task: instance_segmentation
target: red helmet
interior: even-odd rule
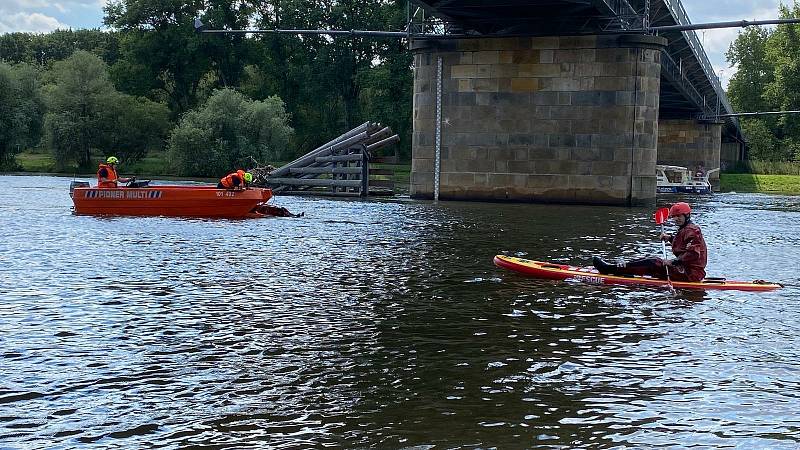
[[[680,215],[689,215],[691,212],[691,208],[687,203],[683,202],[679,202],[674,204],[673,204],[669,211],[669,218],[674,217]]]

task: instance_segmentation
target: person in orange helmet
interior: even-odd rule
[[[706,276],[705,269],[707,262],[707,248],[700,227],[691,221],[691,208],[686,202],[681,202],[673,204],[669,211],[669,216],[679,228],[675,236],[665,233],[660,234],[661,239],[671,243],[674,259],[667,260],[660,258],[644,258],[617,264],[609,263],[598,257],[593,257],[593,264],[600,273],[616,275],[647,275],[658,278],[666,279],[668,269],[670,278],[675,281],[700,281]]]
[[[237,171],[227,175],[221,179],[217,186],[218,189],[245,189],[247,183],[252,182],[253,178],[252,174],[243,170],[239,169]]]

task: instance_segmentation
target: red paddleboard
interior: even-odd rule
[[[537,261],[501,255],[496,255],[493,260],[496,266],[536,278],[580,282],[594,284],[617,285],[630,285],[668,288],[669,284],[667,280],[644,276],[622,276],[601,274],[593,267],[581,267]],[[730,280],[719,278],[707,278],[699,282],[692,282],[672,281],[672,286],[677,289],[712,290],[767,291],[771,291],[783,287],[782,285],[761,280],[756,280],[751,282]]]

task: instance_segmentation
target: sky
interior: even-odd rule
[[[102,8],[107,0],[0,0],[0,34],[11,32],[48,32],[58,28],[101,28],[103,16]],[[758,20],[778,18],[778,10],[779,0],[683,0],[683,5],[693,23],[730,21],[737,20]],[[722,84],[726,86],[735,69],[728,66],[724,54],[741,29],[735,28],[700,31],[697,32]]]

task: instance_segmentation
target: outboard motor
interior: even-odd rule
[[[73,196],[73,192],[75,188],[86,188],[90,187],[90,183],[85,181],[80,181],[72,180],[70,184],[70,188],[69,192],[71,197]]]

